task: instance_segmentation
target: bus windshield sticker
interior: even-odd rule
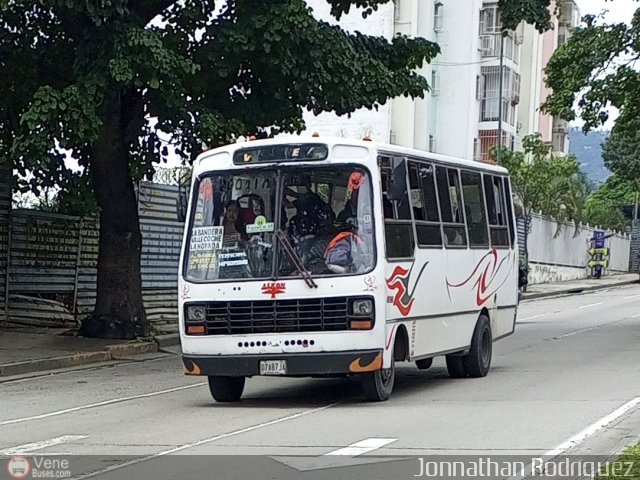
[[[222,249],[223,241],[224,227],[220,226],[213,226],[211,227],[197,227],[193,229],[190,246],[191,252],[214,251]]]
[[[249,234],[267,232],[273,232],[275,229],[275,223],[271,222],[267,222],[266,218],[261,215],[256,217],[254,224],[250,224],[246,226],[246,232]]]
[[[234,253],[227,253],[219,254],[218,258],[220,267],[224,267],[239,266],[248,265],[247,253],[243,252],[238,252]]]
[[[216,268],[217,260],[214,252],[199,251],[201,252],[193,253],[191,254],[189,260],[189,270],[194,272],[199,271],[207,270]]]

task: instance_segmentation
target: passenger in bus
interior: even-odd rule
[[[337,221],[341,224],[345,224],[349,218],[356,217],[358,212],[358,203],[360,187],[364,184],[365,178],[363,174],[359,172],[355,172],[350,175],[348,186],[349,197],[343,210],[338,214]]]
[[[311,236],[316,236],[321,235],[332,226],[335,216],[331,209],[316,193],[311,190],[311,179],[307,174],[301,177],[301,185],[298,185],[297,192],[288,189],[286,195],[298,197],[293,203],[296,210],[296,215],[290,220],[290,231],[296,236],[301,239]]]
[[[224,240],[247,240],[246,226],[239,216],[241,208],[239,203],[235,200],[230,200],[225,206],[225,212],[222,224],[224,228]]]

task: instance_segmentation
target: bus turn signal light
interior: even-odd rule
[[[350,324],[350,328],[353,330],[371,330],[373,327],[373,321],[371,320],[352,320]]]
[[[206,332],[205,326],[203,325],[189,325],[186,330],[188,335],[204,335]]]

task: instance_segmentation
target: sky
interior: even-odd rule
[[[588,14],[593,14],[598,15],[604,10],[608,11],[604,18],[608,22],[618,22],[622,21],[626,22],[630,21],[635,11],[640,5],[637,1],[631,0],[615,0],[611,1],[597,0],[576,0],[581,16]]]

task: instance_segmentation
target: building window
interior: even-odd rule
[[[431,95],[434,96],[438,96],[440,92],[440,79],[439,72],[436,70],[432,70],[431,81]]]
[[[501,21],[497,2],[494,3],[484,4],[480,14],[480,35],[493,35],[501,33]]]
[[[516,106],[519,102],[520,86],[520,75],[507,67],[503,67],[503,75],[502,96],[500,90],[500,66],[491,66],[489,67],[482,67],[481,72],[484,78],[482,95],[481,100],[481,121],[498,121],[500,118],[500,100],[502,100],[502,120],[513,126],[515,123],[515,110]]]
[[[429,135],[429,152],[434,153],[436,153],[437,145],[437,141],[434,136],[435,135]]]
[[[444,5],[440,2],[436,2],[434,5],[434,32],[442,32],[444,29]]]
[[[498,146],[498,130],[479,130],[479,141],[480,145],[479,160],[486,163],[493,163],[490,156],[491,149]],[[515,138],[512,134],[503,131],[502,136],[502,145],[512,148]]]

